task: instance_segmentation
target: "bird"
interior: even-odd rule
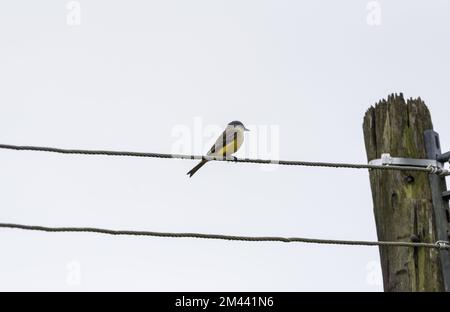
[[[244,138],[244,131],[251,131],[246,128],[242,122],[238,121],[231,121],[226,127],[223,133],[218,138],[215,143],[208,152],[206,156],[214,156],[225,157],[230,155],[236,152],[241,146],[243,142]],[[209,161],[204,159],[186,174],[191,177],[204,165]]]

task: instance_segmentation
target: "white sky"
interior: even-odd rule
[[[192,130],[197,117],[203,124],[222,128],[231,120],[240,120],[250,127],[276,126],[279,130],[279,157],[283,159],[366,163],[361,125],[364,112],[371,104],[393,92],[403,92],[407,98],[421,96],[431,109],[435,128],[441,134],[443,149],[449,148],[448,95],[450,40],[450,2],[444,0],[426,1],[398,0],[381,2],[381,26],[367,25],[367,1],[205,0],[131,1],[81,0],[81,25],[67,26],[66,1],[1,1],[0,6],[0,143],[9,144],[157,152],[172,152],[176,140],[172,132],[182,126]],[[174,232],[197,232],[242,235],[272,235],[343,239],[376,240],[368,172],[317,168],[280,167],[268,172],[258,165],[209,163],[190,180],[185,174],[196,163],[192,161],[55,155],[44,153],[0,151],[0,182],[1,196],[0,221],[51,226],[84,226]],[[179,239],[116,237],[91,234],[54,234],[1,229],[0,290],[31,290],[262,291],[381,291],[377,248],[270,243],[253,243]],[[246,141],[255,143],[257,130],[247,135]],[[262,156],[243,149],[237,155]],[[193,153],[205,153],[208,147],[194,148]]]

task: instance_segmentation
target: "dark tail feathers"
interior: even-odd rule
[[[208,163],[208,160],[203,160],[193,168],[186,174],[190,176],[188,177],[192,177],[202,166],[206,164],[207,161]]]

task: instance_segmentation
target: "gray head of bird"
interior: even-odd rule
[[[244,131],[250,131],[250,130],[246,128],[242,122],[238,121],[234,121],[230,122],[227,126],[228,127],[235,128],[233,129]]]

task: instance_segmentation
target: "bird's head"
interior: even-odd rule
[[[250,131],[250,130],[246,128],[242,122],[238,121],[234,121],[230,122],[227,126],[227,127],[231,127],[237,129],[237,130],[246,131]]]

